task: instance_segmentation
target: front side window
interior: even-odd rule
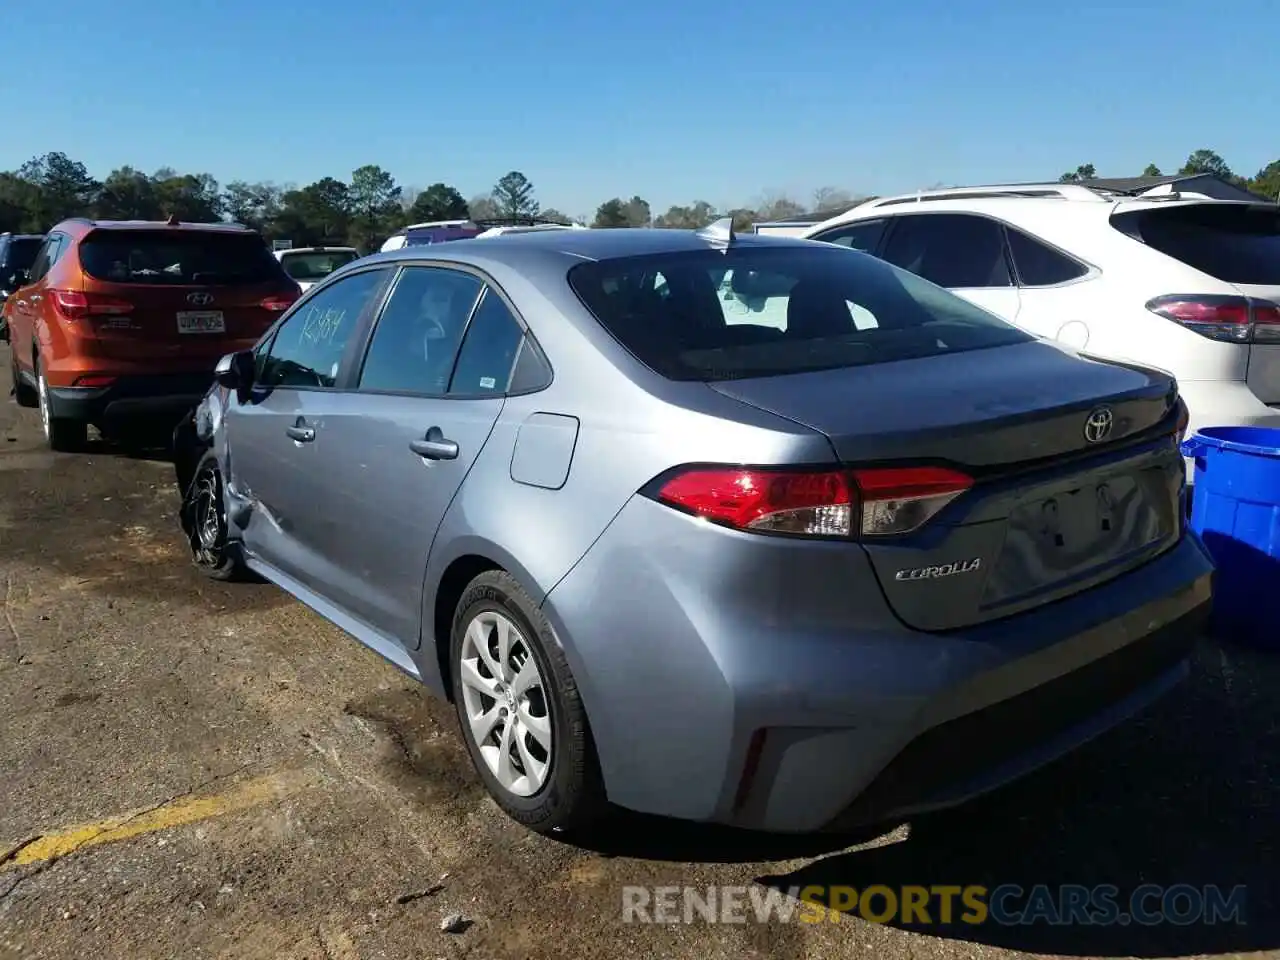
[[[886,220],[865,221],[841,226],[814,237],[813,239],[848,247],[865,252],[874,252],[885,229]]]
[[[282,324],[272,339],[263,345],[257,359],[257,384],[267,388],[289,387],[326,388],[334,386],[341,366],[342,359],[362,316],[385,279],[387,269],[364,271],[336,281],[333,285],[302,303]]]
[[[695,250],[583,263],[570,269],[567,280],[589,311],[629,351],[650,368],[671,379],[711,381],[782,375],[822,369],[848,368],[1029,342],[1034,338],[993,315],[911,273],[880,260],[831,246],[743,247],[725,251]]]
[[[1003,229],[999,223],[982,217],[960,214],[914,214],[896,217],[881,257],[889,262],[948,289],[1005,288],[1013,285],[1005,252]]]
[[[460,343],[482,286],[481,280],[470,274],[446,268],[411,266],[401,272],[374,329],[360,376],[359,390],[434,395],[446,393]]]

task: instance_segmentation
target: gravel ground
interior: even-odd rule
[[[169,464],[101,447],[75,456],[43,451],[36,415],[0,401],[0,958],[564,958],[747,958],[1103,956],[1280,956],[1280,869],[1276,865],[1280,787],[1280,659],[1204,641],[1190,682],[1148,715],[1031,778],[960,810],[920,821],[874,842],[777,839],[621,815],[592,851],[536,837],[508,822],[484,796],[459,740],[451,707],[425,698],[411,681],[270,585],[214,585],[190,569],[174,519],[176,501]],[[1085,884],[1248,885],[1246,924],[1137,926],[944,925],[904,928],[843,916],[840,922],[637,924],[621,921],[625,885],[748,885],[760,891],[806,885]],[[108,819],[119,833],[88,842],[93,830],[59,834]],[[441,931],[443,918],[463,916],[457,932]]]

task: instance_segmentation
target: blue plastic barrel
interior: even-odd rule
[[[1206,546],[1217,568],[1212,623],[1218,638],[1280,650],[1280,429],[1256,427],[1208,427],[1200,430],[1182,444],[1183,455],[1194,460],[1195,467],[1190,526]]]

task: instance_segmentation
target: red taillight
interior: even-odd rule
[[[1235,343],[1280,342],[1280,306],[1270,301],[1234,296],[1206,296],[1170,295],[1155,298],[1146,304],[1147,309],[1209,339]]]
[[[708,520],[739,529],[821,536],[849,536],[852,499],[848,475],[841,471],[789,471],[725,467],[707,469],[695,468],[679,473],[662,485],[658,499]]]
[[[264,298],[260,303],[260,307],[266,310],[274,312],[281,312],[288,309],[296,300],[298,296],[286,295],[281,295]]]
[[[904,467],[845,470],[782,470],[770,468],[698,467],[679,472],[664,482],[656,495],[658,500],[707,520],[739,530],[843,538],[855,535],[875,537],[908,533],[919,528],[973,484],[972,479],[963,473],[942,467]]]
[[[110,376],[88,375],[79,377],[75,380],[73,386],[79,387],[100,388],[111,386],[117,378]]]
[[[56,311],[64,318],[70,320],[82,320],[92,316],[113,316],[129,314],[135,309],[130,302],[96,294],[88,294],[77,291],[56,289],[50,291]]]

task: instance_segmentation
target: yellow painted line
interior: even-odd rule
[[[48,833],[15,846],[5,846],[0,849],[12,851],[0,866],[3,870],[55,859],[84,849],[262,806],[295,793],[307,784],[309,778],[298,772],[284,772],[250,779],[222,793],[202,796],[182,796],[158,806]]]

